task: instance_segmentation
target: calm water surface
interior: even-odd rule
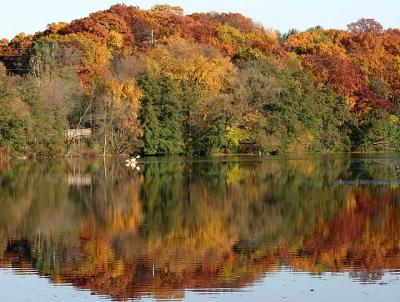
[[[342,155],[311,157],[239,157],[193,160],[179,158],[142,160],[139,171],[125,167],[123,160],[113,159],[0,163],[0,301],[89,301],[108,300],[269,301],[400,301],[400,175],[396,168],[400,163],[400,155]]]

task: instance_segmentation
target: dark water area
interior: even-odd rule
[[[126,167],[123,159],[28,161],[0,162],[0,301],[46,301],[151,300],[206,301],[400,301],[400,182],[400,154],[359,155],[345,154],[327,156],[269,157],[227,157],[203,159],[172,158],[140,160],[140,170]]]

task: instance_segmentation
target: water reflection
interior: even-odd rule
[[[146,160],[140,172],[127,169],[122,160],[19,162],[0,166],[0,268],[12,267],[19,273],[32,271],[41,276],[49,277],[54,284],[68,284],[119,300],[147,296],[178,299],[183,298],[185,289],[204,290],[240,290],[275,273],[286,269],[313,274],[348,272],[355,281],[365,283],[380,283],[387,270],[400,271],[400,204],[396,166],[400,159],[394,156],[364,157],[347,156],[304,158],[237,158],[194,161],[175,159],[168,161]]]

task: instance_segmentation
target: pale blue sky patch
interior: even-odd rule
[[[77,18],[82,18],[95,11],[108,8],[113,4],[122,2],[129,5],[135,5],[145,8],[149,8],[155,4],[161,4],[165,3],[182,6],[186,13],[215,11],[222,12],[239,12],[268,27],[284,32],[291,28],[303,30],[313,26],[320,25],[326,28],[346,28],[346,25],[362,17],[376,19],[386,27],[400,27],[400,0],[300,0],[184,0],[127,0],[123,1],[113,0],[65,0],[61,1],[49,0],[0,0],[2,3],[0,7],[0,37],[10,38],[21,32],[32,33],[44,30],[49,23],[62,21],[67,22]]]

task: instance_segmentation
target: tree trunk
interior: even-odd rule
[[[104,138],[103,153],[104,158],[106,154],[107,140],[107,133],[105,133]]]

